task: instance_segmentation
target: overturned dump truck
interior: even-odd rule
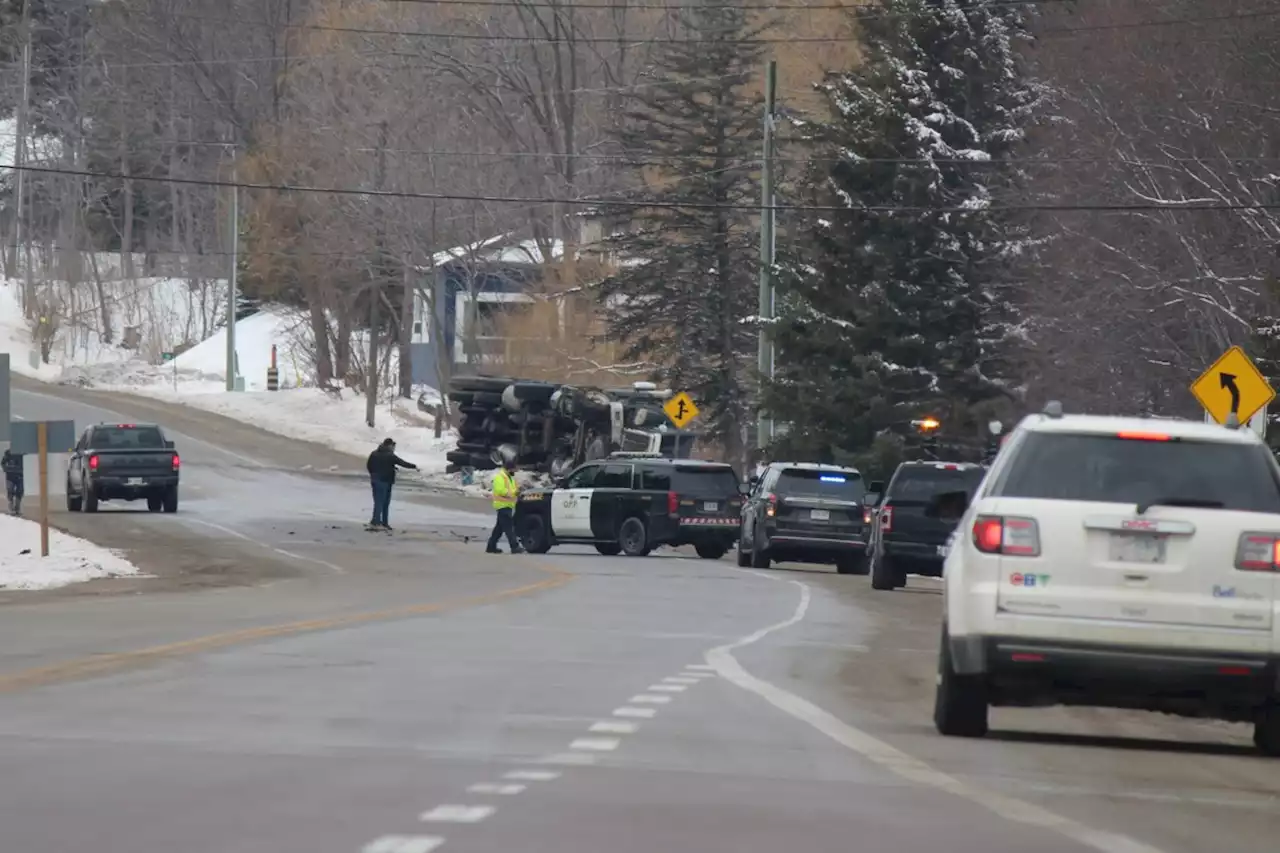
[[[543,471],[557,478],[578,464],[619,451],[658,454],[672,458],[690,458],[699,434],[677,429],[662,409],[673,393],[646,382],[635,382],[631,387],[606,389],[496,376],[473,375],[453,378],[446,393],[452,409],[460,413],[458,445],[447,456],[449,473],[466,469],[491,470],[497,468],[504,453],[513,453],[522,469]]]

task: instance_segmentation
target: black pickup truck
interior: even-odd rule
[[[68,511],[96,512],[100,501],[120,500],[131,501],[145,498],[150,512],[177,512],[181,461],[173,442],[167,439],[159,426],[152,424],[98,424],[87,428],[79,439],[68,464],[66,498]]]

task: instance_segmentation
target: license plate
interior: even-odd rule
[[[830,512],[827,510],[816,510],[811,510],[810,517],[812,521],[830,521]]]
[[[1129,534],[1112,534],[1109,543],[1109,555],[1111,561],[1117,562],[1154,564],[1165,562],[1166,537],[1155,535]]]
[[[144,478],[136,477],[131,477],[127,479],[127,485],[133,486],[144,485]]]
[[[704,502],[703,507],[704,511],[711,512],[718,511],[718,502]]]

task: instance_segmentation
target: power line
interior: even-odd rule
[[[417,200],[513,204],[530,206],[549,205],[569,205],[583,207],[642,209],[738,210],[756,212],[762,209],[758,204],[731,204],[653,199],[611,199],[603,197],[570,198],[549,196],[530,197],[449,193],[430,193],[353,188],[224,181],[217,180],[133,175],[44,167],[0,165],[0,169],[108,180],[126,180],[165,184],[191,185],[277,192]],[[820,205],[776,205],[763,208],[786,212],[795,212],[940,214],[959,215],[994,212],[1110,212],[1257,211],[1280,210],[1280,203],[1231,203],[1188,201],[1187,202],[1108,204],[1016,204],[994,205],[985,208],[871,205],[859,207]]]

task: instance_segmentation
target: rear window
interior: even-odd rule
[[[164,442],[159,429],[155,427],[97,427],[94,431],[91,443],[95,449],[164,449]]]
[[[856,472],[804,469],[784,469],[779,475],[775,490],[782,495],[797,495],[830,498],[839,500],[860,501],[865,493],[865,485],[861,476]]]
[[[1280,514],[1280,486],[1274,474],[1267,450],[1263,446],[1179,440],[1163,441],[1125,439],[1112,436],[1030,433],[1022,443],[997,494],[1001,496],[1061,500],[1132,503],[1164,499],[1178,499],[1214,502],[1227,509]]]
[[[928,503],[942,493],[965,491],[971,494],[980,483],[985,473],[982,468],[970,468],[966,469],[916,465],[899,469],[888,490],[888,499],[896,503],[913,502]]]
[[[667,469],[649,468],[641,468],[641,490],[666,492],[671,490],[671,480],[670,473]]]
[[[671,477],[671,490],[685,496],[704,497],[721,497],[739,493],[738,479],[731,468],[693,466],[683,465],[675,467]]]

